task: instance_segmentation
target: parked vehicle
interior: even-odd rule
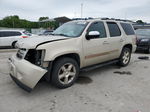
[[[146,51],[144,52],[149,54],[150,52],[150,29],[138,29],[136,30],[137,38],[137,51]]]
[[[14,47],[14,44],[19,40],[23,38],[27,38],[32,35],[26,31],[14,30],[0,30],[0,48],[7,48]]]
[[[54,31],[50,37],[46,36],[42,38],[29,38],[24,41],[20,41],[15,44],[19,49],[18,53],[10,58],[10,66],[11,64],[10,74],[12,78],[19,86],[28,91],[31,91],[43,76],[47,81],[51,81],[53,85],[59,88],[66,88],[72,86],[77,79],[80,71],[86,71],[94,69],[109,64],[116,63],[121,66],[126,66],[130,63],[131,53],[135,51],[136,47],[136,38],[135,33],[131,24],[127,22],[111,20],[92,19],[94,20],[82,20],[72,21],[64,24]]]
[[[51,35],[53,32],[53,30],[48,30],[44,31],[41,35],[40,33],[39,36],[44,36]]]

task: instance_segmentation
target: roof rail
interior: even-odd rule
[[[134,21],[122,19],[109,18],[99,18],[102,20],[112,20],[119,21],[128,22],[132,22]]]
[[[95,18],[89,17],[87,18],[74,18],[71,20],[90,20]]]
[[[132,22],[133,24],[133,21],[129,20],[122,19],[110,18],[105,17],[103,18],[94,18],[90,17],[88,18],[74,18],[71,20],[88,20],[95,19],[108,20],[120,21],[127,22]]]

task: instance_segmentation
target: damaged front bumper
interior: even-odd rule
[[[9,59],[10,65],[10,75],[12,78],[16,83],[16,84],[25,90],[29,92],[34,88],[40,79],[44,76],[47,71],[47,70],[33,64],[29,62],[24,59],[20,59],[18,58],[14,55],[15,56],[11,56],[13,57]]]

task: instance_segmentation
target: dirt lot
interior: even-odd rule
[[[11,79],[8,73],[8,63],[7,58],[11,56],[15,52],[1,52],[0,55],[0,112],[149,112],[150,110],[150,60],[139,60],[137,56],[146,56],[146,54],[133,54],[132,59],[130,65],[124,68],[121,68],[115,65],[111,65],[106,67],[101,68],[88,72],[81,73],[80,77],[75,85],[67,89],[62,90],[52,87],[49,83],[45,82],[40,82],[36,87],[31,93],[27,93],[27,92],[19,88]]]

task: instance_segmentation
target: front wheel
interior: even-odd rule
[[[131,50],[128,48],[123,48],[122,52],[119,59],[119,63],[117,63],[121,66],[127,66],[129,64],[131,57]]]
[[[61,58],[57,60],[54,64],[54,66],[52,72],[52,79],[51,81],[53,85],[59,88],[66,88],[72,86],[76,80],[78,76],[79,72],[79,66],[75,60],[71,58],[63,57],[65,58]]]

